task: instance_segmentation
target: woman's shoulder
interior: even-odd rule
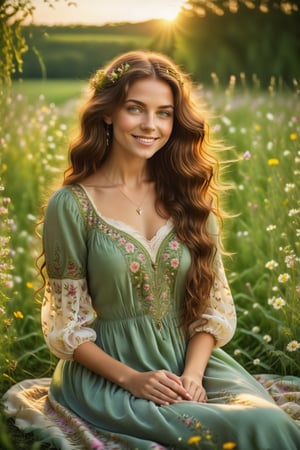
[[[58,211],[62,209],[65,210],[70,210],[77,211],[85,209],[88,203],[88,200],[83,189],[77,184],[63,186],[56,190],[51,194],[47,203],[47,210],[52,210],[54,209]]]

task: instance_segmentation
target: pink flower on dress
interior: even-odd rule
[[[143,290],[146,292],[148,292],[150,289],[150,285],[148,284],[144,284],[143,286]]]
[[[127,252],[129,253],[133,253],[135,249],[135,246],[131,243],[130,242],[126,244],[125,247]]]
[[[147,259],[146,258],[145,255],[141,253],[141,254],[138,255],[139,260],[143,262]]]
[[[174,240],[172,240],[169,244],[170,249],[175,250],[177,250],[179,248],[179,244],[178,241]]]
[[[75,297],[76,295],[76,287],[72,284],[68,284],[70,285],[66,285],[67,293],[67,295],[71,297]]]
[[[135,261],[131,263],[129,267],[130,267],[131,272],[135,273],[139,270],[140,266],[140,264],[136,261]]]
[[[167,253],[163,253],[162,256],[162,258],[164,261],[168,259],[169,258],[169,254]]]
[[[171,258],[170,264],[173,268],[177,268],[179,266],[179,262],[178,258],[173,258],[172,260]]]
[[[119,240],[119,242],[120,244],[125,245],[126,241],[127,240],[123,237],[122,236]]]

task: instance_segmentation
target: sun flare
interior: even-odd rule
[[[173,1],[166,2],[168,3],[162,7],[158,13],[158,16],[168,22],[173,22],[177,17],[184,2],[184,1],[181,0],[177,1],[173,0]]]

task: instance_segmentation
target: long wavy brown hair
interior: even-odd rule
[[[174,99],[174,123],[172,133],[167,143],[148,161],[150,178],[156,183],[157,205],[162,204],[166,212],[172,217],[178,238],[187,246],[191,254],[191,264],[186,281],[185,300],[182,306],[182,325],[186,331],[193,321],[199,318],[208,305],[210,292],[215,276],[212,266],[217,247],[207,228],[207,222],[210,214],[214,213],[220,220],[222,215],[219,206],[220,186],[218,182],[219,163],[208,139],[208,127],[191,95],[193,88],[191,80],[170,58],[155,52],[133,51],[116,58],[99,73],[97,85],[97,77],[91,79],[92,93],[81,112],[80,132],[71,144],[69,150],[70,166],[65,173],[63,185],[79,183],[99,169],[109,153],[106,138],[107,127],[104,118],[111,115],[113,111],[125,101],[129,87],[137,80],[151,78],[162,80],[170,86]],[[112,75],[127,66],[114,81]]]

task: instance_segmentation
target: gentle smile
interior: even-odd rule
[[[151,144],[157,140],[159,138],[151,137],[145,137],[133,135],[134,138],[140,142],[144,144]]]

